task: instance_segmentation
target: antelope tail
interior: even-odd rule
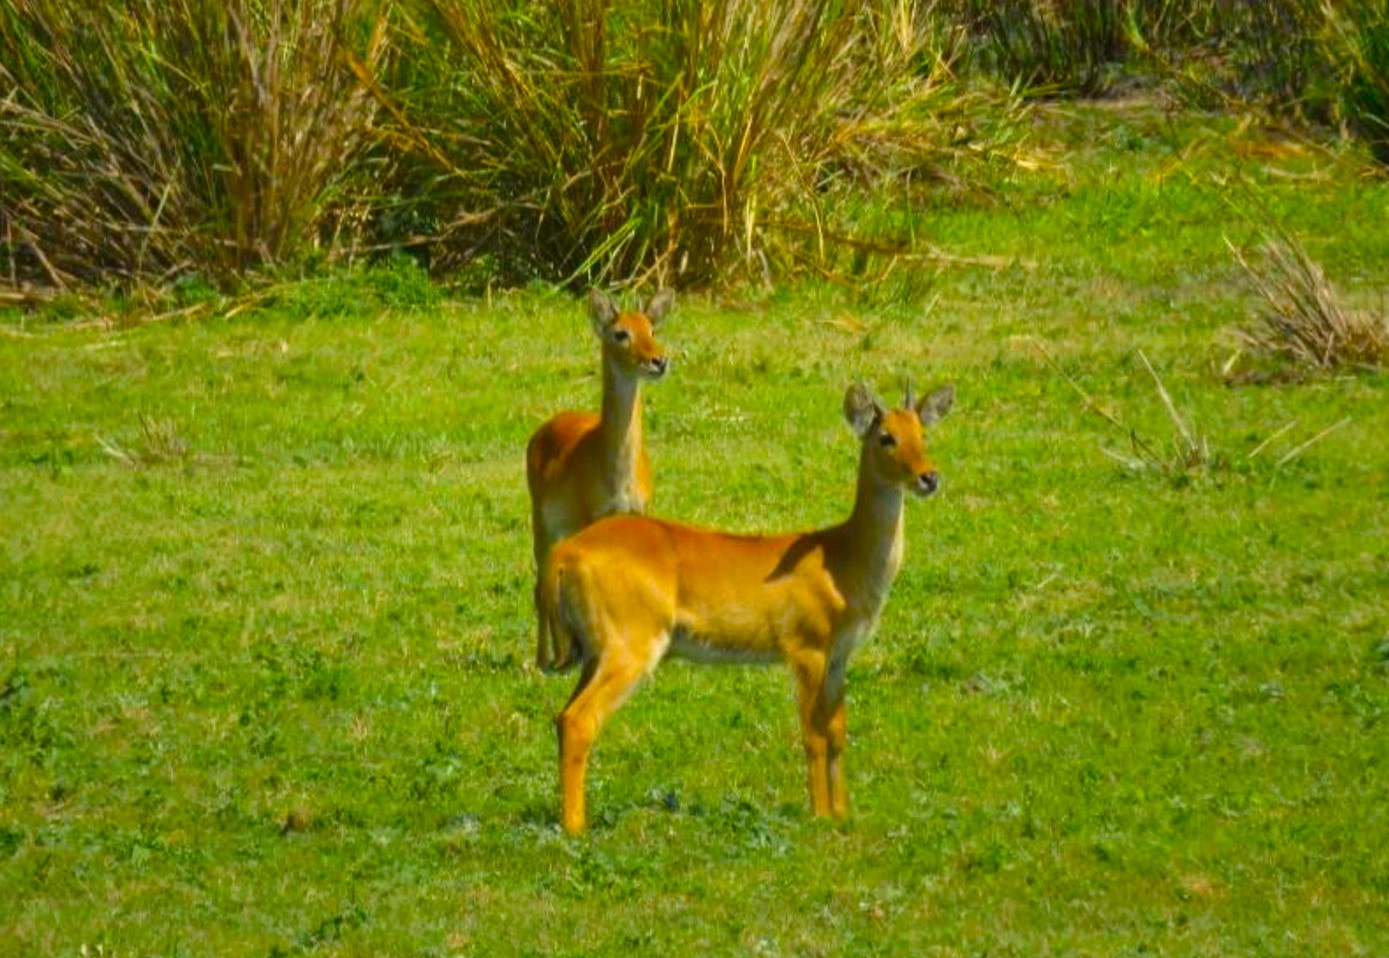
[[[544,672],[564,672],[576,665],[578,644],[564,609],[564,570],[561,563],[547,561],[537,586],[536,603],[538,622],[537,645],[537,666]]]

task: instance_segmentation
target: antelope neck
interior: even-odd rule
[[[604,446],[610,461],[615,465],[623,479],[635,474],[637,461],[642,448],[642,409],[639,380],[634,373],[618,368],[615,361],[605,356],[603,364],[603,391],[600,429],[602,433]]]
[[[900,559],[905,491],[900,485],[883,481],[874,471],[870,458],[872,451],[866,442],[862,451],[853,510],[845,526],[850,545],[865,580],[885,589],[895,576],[897,563]]]

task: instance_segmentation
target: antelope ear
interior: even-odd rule
[[[588,304],[590,317],[595,333],[601,337],[618,315],[617,307],[609,296],[600,290],[595,289],[590,291],[588,298]]]
[[[662,288],[656,292],[643,308],[643,312],[649,320],[653,328],[659,326],[666,314],[673,305],[675,300],[675,291],[670,288]]]
[[[853,431],[860,438],[865,437],[885,413],[885,409],[868,387],[861,383],[852,384],[845,394],[843,408],[845,418]]]
[[[952,406],[955,396],[955,390],[953,384],[946,384],[925,397],[916,407],[916,411],[923,425],[929,425],[937,422],[945,416]]]

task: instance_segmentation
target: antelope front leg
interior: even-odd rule
[[[828,765],[830,743],[824,697],[825,657],[816,651],[799,654],[791,662],[797,684],[800,718],[807,764],[807,775],[813,816],[822,817],[832,814]]]
[[[843,819],[847,814],[847,791],[844,782],[841,758],[847,742],[847,730],[845,701],[842,692],[838,701],[833,705],[829,713],[827,725],[828,742],[827,765],[827,772],[830,808],[830,814],[837,819]]]

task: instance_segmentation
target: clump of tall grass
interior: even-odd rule
[[[1383,160],[1389,153],[1389,8],[1380,0],[1150,0],[945,0],[946,9],[969,25],[971,60],[1031,92],[1094,96],[1107,92],[1124,67],[1147,69],[1174,81],[1176,92],[1204,105],[1255,104],[1285,115],[1322,122],[1334,120],[1337,109]]]
[[[932,151],[948,150],[954,131],[937,118],[950,39],[924,5],[906,0],[677,3],[669,0],[567,0],[549,5],[507,0],[423,0],[424,13],[403,31],[406,38],[395,77],[361,72],[390,108],[392,142],[409,145],[415,158],[400,194],[424,196],[422,217],[439,225],[430,255],[436,267],[484,256],[506,277],[701,283],[735,262],[759,272],[776,253],[776,238],[808,230],[825,241],[815,198],[837,178],[911,166]]]
[[[1263,65],[1267,58],[1254,50],[1266,41],[1275,44],[1287,40],[1282,31],[1270,29],[1288,10],[1317,0],[1273,0],[1252,5],[1240,0],[942,0],[944,11],[966,24],[970,40],[966,56],[973,67],[987,69],[1031,94],[1099,96],[1109,92],[1126,67],[1150,68],[1155,64],[1171,75],[1191,71],[1197,82],[1207,83],[1212,64],[1238,60]]]
[[[129,446],[124,446],[115,440],[98,434],[95,438],[105,453],[114,460],[133,467],[139,467],[186,461],[190,455],[187,445],[179,435],[176,423],[172,420],[155,419],[142,413],[139,417],[140,436],[137,442]]]
[[[379,62],[385,54],[384,12],[377,0],[140,0],[73,3],[62,0],[0,0],[0,262],[11,284],[29,282],[47,285],[165,278],[191,270],[218,275],[285,260],[313,244],[334,190],[370,131],[377,106],[343,66],[342,46],[350,43],[360,61]]]
[[[1132,50],[1128,39],[1139,13],[1134,0],[966,0],[961,5],[980,46],[980,58],[1008,78],[1030,89],[1093,95],[1105,91],[1114,65],[1124,60]]]
[[[1326,21],[1326,45],[1337,75],[1342,115],[1363,139],[1380,164],[1389,165],[1389,5],[1381,0],[1323,0],[1322,8]]]
[[[1096,96],[1108,93],[1125,72],[1155,72],[1175,81],[1177,91],[1205,104],[1237,100],[1263,103],[1301,115],[1326,113],[1327,68],[1321,41],[1322,3],[1372,3],[1376,0],[1188,0],[942,0],[941,8],[969,26],[969,59],[1033,94]]]
[[[1134,22],[1134,39],[1150,60],[1176,82],[1179,91],[1204,104],[1257,104],[1278,114],[1325,124],[1340,122],[1364,140],[1378,161],[1389,165],[1389,6],[1381,0],[1270,0],[1252,4],[1237,0],[1163,0],[1146,7]]]
[[[1293,236],[1278,230],[1263,243],[1261,259],[1253,262],[1235,244],[1225,241],[1263,301],[1252,322],[1236,331],[1244,349],[1256,356],[1306,369],[1327,370],[1343,367],[1382,366],[1389,362],[1389,322],[1385,318],[1345,307],[1321,268]]]
[[[1324,119],[1328,116],[1326,61],[1318,35],[1321,21],[1316,0],[1263,0],[1259,3],[1227,2],[1221,1],[1218,19],[1208,23],[1207,41],[1228,59],[1232,72],[1226,84],[1226,98],[1263,104],[1282,114]]]

